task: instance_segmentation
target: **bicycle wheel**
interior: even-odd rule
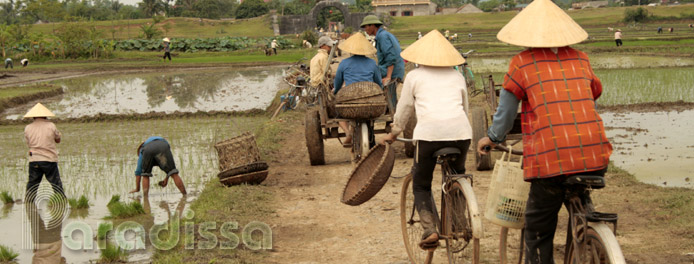
[[[481,232],[481,225],[480,216],[471,187],[467,181],[462,180],[469,189],[462,186],[460,182],[455,182],[449,187],[445,197],[444,228],[444,233],[446,236],[446,247],[449,259],[449,263],[479,263],[479,239],[482,234],[475,234],[475,231]]]
[[[591,226],[589,226],[584,237],[586,239],[585,246],[582,250],[577,250],[571,242],[568,247],[565,263],[578,264],[624,264],[625,260],[620,247],[610,228],[600,222]],[[578,232],[579,237],[583,236],[582,232]]]
[[[412,189],[412,175],[408,174],[404,179],[400,195],[400,206],[401,228],[405,246],[410,262],[415,264],[424,263],[428,254],[433,254],[433,252],[421,250],[418,246],[423,233],[423,229],[420,223],[418,215],[414,207],[414,195]]]

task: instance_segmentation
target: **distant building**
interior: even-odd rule
[[[372,4],[375,13],[383,13],[388,14],[391,16],[416,16],[431,15],[435,14],[436,10],[436,4],[428,0],[373,0]]]
[[[595,8],[606,7],[608,6],[608,1],[591,1],[587,2],[583,2],[573,3],[572,6],[573,9]]]
[[[483,11],[472,4],[466,4],[462,6],[455,8],[438,8],[436,13],[437,15],[442,14],[442,15],[453,14],[458,14],[479,13],[483,13]]]

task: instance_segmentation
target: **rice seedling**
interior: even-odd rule
[[[97,231],[97,240],[105,240],[109,234],[107,233],[113,229],[113,224],[110,222],[107,222],[99,224]]]
[[[14,200],[12,196],[6,191],[2,191],[4,192],[0,193],[0,201],[1,199],[4,204],[10,204],[14,203]]]
[[[127,261],[128,255],[128,253],[124,250],[117,246],[109,244],[107,244],[105,248],[101,250],[101,254],[100,258],[98,262],[101,263],[108,263],[123,262]]]
[[[78,199],[72,198],[68,199],[70,206],[73,209],[86,209],[90,207],[89,203],[89,199],[85,196],[83,195]]]
[[[20,255],[14,251],[10,248],[3,245],[0,245],[0,262],[8,262],[13,261]]]
[[[110,213],[110,218],[125,218],[143,214],[145,213],[142,204],[138,201],[134,201],[130,203],[120,202],[120,195],[114,195],[111,199],[107,205],[107,207]]]

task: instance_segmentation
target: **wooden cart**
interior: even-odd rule
[[[472,119],[471,121],[473,129],[473,148],[475,155],[476,167],[477,171],[493,169],[493,165],[491,155],[480,155],[477,151],[477,144],[480,139],[487,136],[487,132],[489,127],[489,121],[492,120],[493,114],[495,112],[498,105],[498,97],[502,88],[503,90],[502,84],[495,83],[492,75],[488,75],[488,81],[484,85],[484,91],[487,106],[491,109],[492,114],[488,114],[487,110],[483,107],[474,107],[471,112]],[[514,145],[522,139],[522,134],[520,116],[518,114],[513,126],[506,139],[514,142],[510,145]]]

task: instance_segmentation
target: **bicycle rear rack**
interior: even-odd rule
[[[587,212],[585,215],[586,220],[590,222],[601,222],[612,223],[614,228],[613,233],[614,231],[614,233],[616,237],[617,229],[618,215],[614,213],[604,213],[598,212],[592,211],[594,212]]]

